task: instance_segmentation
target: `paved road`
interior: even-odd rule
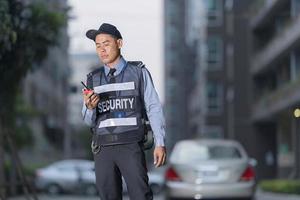
[[[266,193],[256,192],[255,199],[253,200],[300,200],[300,196],[292,195],[285,195]],[[40,200],[99,200],[99,198],[97,197],[77,196],[67,195],[55,196],[57,197],[44,195],[39,195],[38,198]],[[163,200],[165,199],[163,194],[159,194],[161,195],[156,195],[154,198],[154,200]],[[9,200],[25,200],[27,199],[23,196],[19,197],[9,198]],[[128,196],[126,194],[123,199],[124,200],[130,200]]]
[[[38,197],[39,200],[99,200],[99,198],[97,197],[78,196],[66,195],[56,196],[40,195]],[[10,198],[7,200],[25,200],[27,199],[23,196],[18,197]],[[154,198],[154,200],[164,200],[163,194],[159,195],[156,195]],[[123,199],[124,200],[130,200],[128,196],[126,194]]]

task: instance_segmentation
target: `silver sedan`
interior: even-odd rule
[[[251,199],[254,194],[255,182],[255,174],[249,158],[243,147],[237,141],[221,140],[215,140],[184,140],[177,143],[172,152],[170,158],[170,165],[166,171],[165,177],[166,181],[166,195],[167,199],[181,199],[186,198],[195,199],[218,198],[226,198],[230,199],[239,198]]]
[[[37,169],[36,174],[35,185],[37,189],[45,191],[50,194],[55,195],[62,192],[83,192],[89,195],[96,195],[97,193],[95,176],[94,167],[94,162],[87,160],[63,160],[54,163],[48,166],[43,168]]]

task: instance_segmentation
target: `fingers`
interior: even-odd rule
[[[97,94],[93,93],[90,97],[91,101],[92,102],[98,98],[99,98]]]
[[[159,167],[165,164],[166,159],[166,155],[164,152],[161,157],[161,162],[157,163],[159,164],[158,168]]]
[[[91,94],[88,95],[87,93],[84,97],[84,100],[87,105],[90,105],[91,103],[91,97],[90,99],[91,95]]]
[[[85,92],[88,90],[84,90],[86,91],[83,91],[83,95],[85,103],[87,104],[90,97],[92,96],[93,92],[87,92],[89,93]]]
[[[89,109],[92,109],[96,107],[100,99],[98,95],[91,90],[90,92],[87,92],[89,93],[83,91],[84,100],[86,105]]]
[[[154,163],[155,167],[159,167],[163,165],[164,165],[166,159],[166,155],[165,151],[161,150],[158,150],[154,152]]]
[[[164,156],[165,158],[164,154],[161,154],[157,156],[157,164],[156,162],[155,167],[159,167],[163,165],[164,163],[164,158],[165,160]]]
[[[95,107],[96,107],[100,99],[98,95],[94,95],[93,97],[92,95],[91,102],[92,106]]]
[[[156,167],[160,167],[162,164],[163,159],[163,155],[159,154],[157,157],[157,162],[155,166]]]
[[[166,162],[166,154],[164,153],[162,161],[162,164],[160,165],[164,165]]]
[[[87,108],[91,109],[91,102],[90,98],[86,99],[85,98],[85,103]]]
[[[156,154],[154,154],[154,164],[156,167],[158,160],[158,156],[157,158]]]

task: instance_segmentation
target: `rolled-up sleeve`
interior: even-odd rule
[[[88,109],[85,104],[86,103],[83,103],[82,112],[83,119],[86,124],[91,127],[95,126],[96,114],[96,109]]]
[[[154,134],[155,144],[155,146],[165,146],[165,119],[164,119],[162,107],[157,93],[154,87],[154,85],[151,76],[149,72],[146,68],[142,68],[144,84],[144,102],[147,115],[152,129]]]

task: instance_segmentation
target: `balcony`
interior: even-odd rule
[[[252,74],[256,74],[266,69],[267,67],[272,65],[285,56],[288,55],[290,50],[291,50],[297,46],[300,40],[300,17],[298,16],[279,33],[274,37],[266,47],[255,55],[252,60],[251,67],[251,72]]]
[[[300,77],[296,80],[288,83],[277,90],[271,93],[267,94],[261,98],[253,105],[252,114],[252,120],[254,121],[269,120],[276,115],[275,114],[294,105],[299,103],[300,101]]]
[[[253,5],[251,7],[251,15],[253,16],[251,20],[250,21],[250,27],[254,30],[264,26],[278,10],[279,9],[280,9],[283,4],[287,2],[288,1],[282,0],[255,0],[257,1],[253,1]]]

